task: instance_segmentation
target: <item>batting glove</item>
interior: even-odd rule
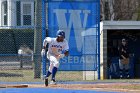
[[[42,49],[41,54],[42,57],[45,56],[45,49]]]

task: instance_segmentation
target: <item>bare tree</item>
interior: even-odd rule
[[[139,7],[140,3],[140,1],[138,0],[101,0],[101,7],[103,11],[104,9],[104,11],[100,13],[103,15],[104,15],[104,20],[132,20],[134,15],[138,14],[137,11]],[[137,18],[134,19],[137,20]]]

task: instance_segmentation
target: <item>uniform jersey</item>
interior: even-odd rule
[[[130,57],[129,56],[128,46],[121,45],[119,48],[119,51],[120,59],[123,59],[121,55],[122,55],[126,58]]]
[[[69,48],[67,40],[65,38],[63,42],[57,42],[56,38],[47,37],[44,39],[43,46],[46,46],[47,43],[49,43],[48,52],[49,54],[54,55],[58,55],[63,53],[64,52],[69,50]]]

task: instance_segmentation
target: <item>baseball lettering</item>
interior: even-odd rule
[[[67,29],[66,34],[66,38],[69,42],[70,35],[70,31],[73,25],[73,27],[76,41],[77,49],[80,53],[82,48],[82,43],[78,41],[81,40],[82,40],[81,31],[84,31],[86,27],[88,16],[91,12],[90,10],[75,10],[59,9],[54,9],[53,11],[56,16],[58,23],[58,27],[61,29]],[[67,19],[66,18],[66,14],[69,15],[69,20]],[[83,20],[82,22],[81,14],[84,16]]]

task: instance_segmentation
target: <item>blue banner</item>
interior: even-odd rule
[[[48,33],[49,37],[56,37],[56,33],[58,29],[63,30],[65,31],[66,37],[66,38],[68,41],[70,49],[69,48],[70,56],[62,59],[61,58],[60,65],[60,70],[97,70],[98,55],[97,51],[99,47],[98,46],[98,31],[100,15],[99,14],[100,10],[98,4],[100,2],[95,2],[96,0],[93,2],[88,2],[84,1],[78,2],[49,2],[48,5],[48,25],[49,31]]]

